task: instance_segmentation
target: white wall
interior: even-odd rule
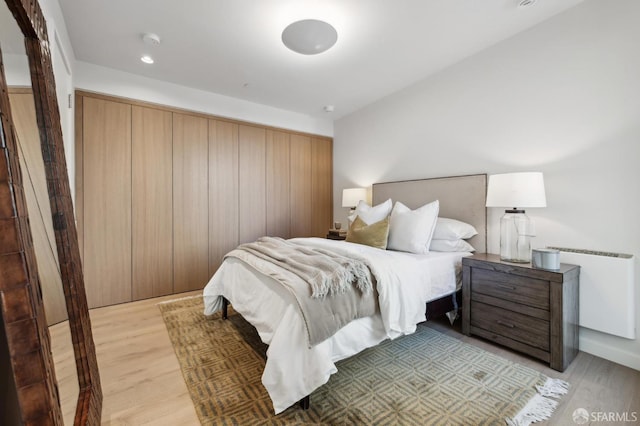
[[[8,54],[3,52],[3,62],[6,81],[8,86],[15,86],[22,87],[31,86],[31,83],[29,66],[26,54]]]
[[[548,208],[528,210],[528,214],[536,222],[537,236],[532,243],[535,248],[550,245],[630,253],[636,255],[636,272],[640,253],[640,141],[640,32],[640,2],[634,0],[588,1],[526,32],[498,44],[439,73],[336,122],[334,140],[334,213],[336,220],[346,221],[346,209],[340,208],[342,188],[369,185],[375,182],[476,173],[496,173],[516,171],[543,171],[545,178]],[[640,369],[640,340],[627,340],[583,329],[579,338],[582,350]],[[499,252],[499,209],[489,209],[489,252]],[[640,299],[640,274],[636,273],[636,299]]]
[[[209,114],[298,131],[328,136],[333,136],[333,121],[328,119],[319,119],[306,115],[234,98],[145,77],[96,65],[78,61],[76,65],[77,72],[75,78],[76,88],[86,90],[166,105]]]
[[[73,93],[73,65],[75,58],[67,32],[63,16],[57,0],[41,1],[40,4],[47,24],[47,28],[57,93],[68,173],[70,178],[71,194],[75,197],[75,187],[74,183],[75,163],[73,109],[68,106],[68,95]],[[25,54],[21,55],[13,54],[9,55],[5,54],[5,72],[8,86],[31,86],[28,62]]]

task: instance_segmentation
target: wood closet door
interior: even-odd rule
[[[266,235],[286,238],[290,238],[290,223],[291,219],[290,212],[290,134],[272,130],[267,130],[266,135]]]
[[[312,159],[311,138],[307,136],[295,135],[291,135],[290,154],[290,172],[291,194],[290,203],[291,225],[291,237],[308,237],[312,235],[311,216],[312,202]]]
[[[38,273],[41,284],[42,296],[48,326],[68,319],[62,284],[57,249],[47,188],[45,172],[40,143],[40,136],[38,130],[32,91],[14,93],[12,88],[9,94],[13,120],[16,129],[20,164],[27,207],[29,212],[30,230],[32,235],[34,250],[37,261]]]
[[[172,168],[172,113],[165,111],[133,105],[132,116],[132,241],[132,267],[133,271],[132,288],[132,299],[136,300],[173,293],[173,249]]]
[[[131,301],[131,258],[131,105],[122,103],[86,97],[83,101],[83,178],[84,272],[87,297],[90,308]]]
[[[318,237],[325,237],[327,233],[328,229],[332,228],[332,216],[333,212],[332,201],[332,142],[330,139],[318,138],[311,138],[311,145],[312,164],[311,177],[311,191],[313,195],[311,202],[311,235]]]
[[[239,125],[239,243],[249,242],[266,235],[266,193],[265,176],[266,130],[263,128],[245,125]]]
[[[238,124],[215,120],[209,120],[209,243],[210,251],[209,274],[213,275],[220,265],[224,255],[238,245],[239,229],[239,185],[238,166],[239,156],[238,137],[239,131]]]
[[[173,113],[173,182],[174,246],[174,293],[204,288],[209,278],[209,257],[208,179],[208,119],[177,113]]]

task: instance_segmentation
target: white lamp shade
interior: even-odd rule
[[[543,174],[539,172],[526,172],[522,173],[511,173],[491,175],[489,177],[486,204],[487,207],[510,207],[517,208],[540,207],[546,207],[546,198],[544,185]]]
[[[366,200],[367,194],[367,188],[349,188],[347,189],[343,189],[342,202],[342,207],[353,208],[357,206],[360,200]]]

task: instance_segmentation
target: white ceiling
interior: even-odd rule
[[[337,119],[421,79],[578,4],[583,0],[539,0],[532,6],[518,8],[518,0],[96,0],[60,0],[76,59],[149,77],[309,115],[327,117],[323,105],[336,105],[331,117]],[[280,39],[282,30],[291,22],[310,18],[326,20],[338,30],[338,42],[331,50],[316,56],[299,55],[285,48]],[[155,32],[163,42],[157,46],[146,45],[141,38],[144,32]],[[154,65],[143,64],[139,57],[148,53],[156,60]]]

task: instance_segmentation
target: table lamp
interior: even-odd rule
[[[518,263],[527,263],[531,261],[531,252],[530,239],[533,235],[531,222],[522,208],[537,207],[546,207],[546,201],[543,174],[539,172],[525,172],[521,173],[512,173],[489,175],[486,207],[512,207],[506,210],[500,221],[500,256],[503,261]]]
[[[366,200],[367,196],[367,188],[349,188],[343,189],[342,202],[342,207],[350,208],[349,214],[353,213],[360,200]]]

